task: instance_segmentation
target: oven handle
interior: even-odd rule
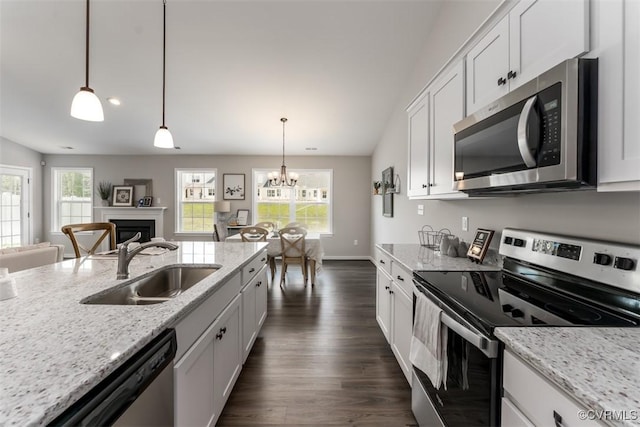
[[[518,145],[519,151],[524,162],[527,167],[531,168],[536,166],[536,160],[532,155],[529,148],[527,130],[529,122],[529,117],[531,113],[533,106],[537,99],[537,95],[529,98],[525,104],[519,118],[517,130]]]
[[[477,348],[490,358],[496,358],[498,354],[499,344],[496,340],[489,339],[479,333],[472,331],[455,320],[444,312],[441,312],[441,322],[453,331],[459,335],[466,341]]]

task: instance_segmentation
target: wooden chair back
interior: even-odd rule
[[[288,224],[283,228],[299,228],[308,229],[308,227],[305,223],[299,222],[292,222]]]
[[[294,258],[305,257],[305,238],[307,233],[306,229],[298,227],[287,227],[278,231],[280,238],[283,258]]]
[[[266,222],[260,222],[254,225],[254,227],[258,227],[263,228],[271,232],[276,230],[276,226],[274,222],[264,221]]]
[[[249,227],[241,228],[240,232],[241,240],[244,242],[266,242],[269,231],[260,227],[253,226]]]
[[[86,255],[94,254],[105,238],[109,237],[109,250],[113,250],[116,249],[116,227],[114,223],[108,222],[102,222],[98,223],[73,224],[66,225],[61,228],[62,232],[68,236],[73,246],[76,258],[79,258],[84,255],[80,251],[84,251]],[[82,232],[92,232],[94,231],[102,231],[102,232],[95,242],[92,247],[88,249],[78,242],[75,233]]]

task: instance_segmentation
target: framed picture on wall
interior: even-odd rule
[[[133,194],[134,186],[113,186],[112,189],[113,194],[112,199],[112,206],[121,206],[126,207],[133,206]]]
[[[382,184],[383,206],[383,216],[388,217],[393,217],[393,194],[391,191],[387,191],[387,189],[393,186],[393,167],[390,167],[382,171]]]
[[[223,200],[245,200],[245,174],[223,174]]]

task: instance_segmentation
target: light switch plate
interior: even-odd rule
[[[462,218],[462,230],[464,231],[468,231],[468,217],[464,216]]]

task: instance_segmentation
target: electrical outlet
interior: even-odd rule
[[[418,215],[424,215],[424,205],[420,204],[418,206],[417,204],[418,212],[417,210]]]
[[[358,244],[358,240],[356,240],[358,239],[354,240],[354,245],[357,246]]]
[[[462,218],[462,230],[464,231],[468,231],[468,217],[464,216]]]

